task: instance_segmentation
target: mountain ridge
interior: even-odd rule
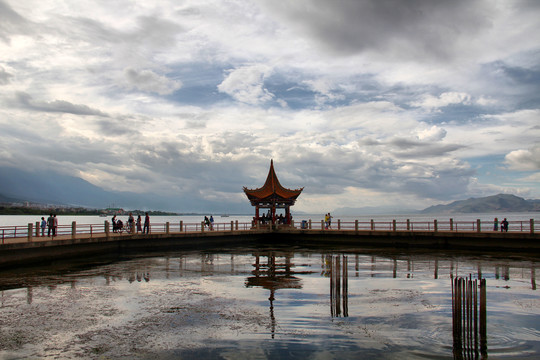
[[[471,198],[464,200],[458,200],[446,205],[440,204],[431,206],[420,211],[421,214],[448,213],[448,214],[469,213],[511,212],[523,212],[540,211],[540,200],[533,199],[529,200],[514,195],[506,194],[498,194],[490,196],[478,198]]]

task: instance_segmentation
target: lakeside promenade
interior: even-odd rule
[[[232,221],[228,223],[216,223],[211,230],[202,223],[152,224],[150,234],[122,232],[112,232],[107,220],[103,224],[79,225],[74,222],[69,226],[59,227],[57,237],[40,236],[42,230],[34,228],[36,224],[28,224],[25,231],[19,230],[19,236],[6,236],[5,226],[0,248],[0,267],[10,267],[48,262],[56,260],[93,255],[120,253],[135,251],[140,252],[173,249],[198,249],[219,246],[242,246],[243,244],[252,246],[295,245],[305,247],[330,246],[372,247],[402,249],[469,250],[487,252],[507,251],[527,253],[540,256],[540,230],[535,228],[534,220],[514,222],[510,224],[508,232],[494,231],[479,221],[466,223],[455,223],[451,220],[443,222],[436,221],[430,222],[399,222],[395,220],[390,222],[342,222],[338,220],[332,223],[332,228],[326,228],[324,221],[314,223],[304,221],[298,225],[260,225],[254,228],[251,223],[242,223]]]

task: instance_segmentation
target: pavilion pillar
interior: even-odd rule
[[[255,207],[256,208],[255,219],[257,225],[259,221],[259,207],[258,203]]]

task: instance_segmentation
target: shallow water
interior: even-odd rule
[[[394,359],[444,359],[488,356],[492,358],[538,358],[540,354],[540,296],[536,287],[538,259],[523,257],[502,258],[468,255],[420,253],[394,253],[387,251],[313,251],[295,248],[258,250],[225,249],[208,252],[170,252],[157,255],[58,263],[44,268],[0,272],[0,359],[45,358],[204,359],[342,359],[371,358]],[[477,307],[477,327],[457,307],[452,284],[456,277],[486,279],[484,308],[480,289],[470,304]],[[455,332],[457,321],[466,330]]]

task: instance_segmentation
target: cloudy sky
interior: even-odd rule
[[[305,187],[294,209],[309,212],[327,212],[339,207],[395,206],[418,208],[465,198],[507,193],[540,199],[540,1],[330,0],[206,0],[114,1],[0,0],[0,166],[48,169],[79,177],[107,190],[150,192],[187,200],[175,203],[176,210],[198,209],[199,203],[228,202],[235,208],[243,204],[251,208],[241,188],[262,186],[272,158],[279,178],[286,188]]]

